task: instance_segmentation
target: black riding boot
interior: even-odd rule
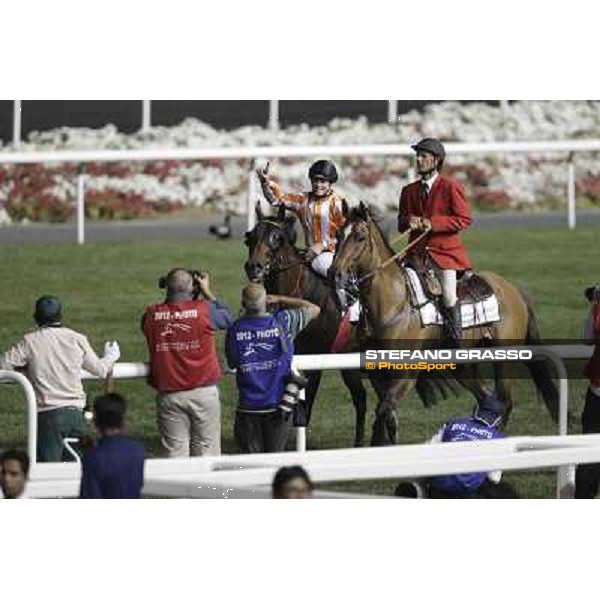
[[[445,331],[446,339],[450,342],[453,347],[458,347],[462,339],[462,318],[460,306],[458,303],[452,307],[446,307],[444,311]]]

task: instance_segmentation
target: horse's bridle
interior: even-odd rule
[[[354,277],[356,280],[356,285],[359,287],[374,276],[375,274],[384,269],[390,264],[405,256],[410,250],[424,239],[430,232],[430,230],[426,230],[401,250],[390,257],[371,271],[359,277]],[[367,236],[370,249],[372,250],[372,230],[371,232],[372,221],[363,221],[368,229],[368,236]],[[354,260],[358,261],[365,249],[364,245],[363,247]],[[399,236],[394,240],[397,241],[403,236]],[[409,233],[411,230],[407,230],[405,234]]]
[[[262,243],[265,243],[269,249],[269,261],[263,268],[264,277],[270,275],[274,276],[298,266],[311,262],[305,257],[301,258],[295,262],[281,266],[281,254],[276,255],[276,259],[273,258],[276,248],[271,245],[270,241],[261,239]],[[262,221],[260,225],[270,226],[281,231],[285,237],[286,235],[286,231],[284,225],[273,221]]]

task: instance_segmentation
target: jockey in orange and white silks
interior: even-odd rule
[[[309,168],[309,178],[311,182],[311,191],[303,193],[284,193],[280,186],[269,179],[267,169],[258,169],[257,172],[265,198],[273,206],[283,206],[297,215],[304,231],[306,245],[310,251],[312,269],[325,278],[333,261],[337,240],[337,232],[346,225],[347,209],[346,201],[334,191],[333,186],[338,180],[337,168],[331,161],[319,160]],[[359,314],[359,304],[355,303],[348,307],[350,320],[357,321]],[[344,290],[338,289],[337,293],[343,307],[347,307],[347,297]]]

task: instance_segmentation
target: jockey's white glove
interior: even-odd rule
[[[104,347],[104,358],[108,359],[114,363],[118,361],[121,355],[119,345],[117,341],[112,341],[114,342],[106,341]]]

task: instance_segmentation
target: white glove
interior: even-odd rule
[[[121,355],[119,345],[117,341],[110,342],[106,341],[104,347],[104,358],[109,360],[114,363],[118,361]]]

